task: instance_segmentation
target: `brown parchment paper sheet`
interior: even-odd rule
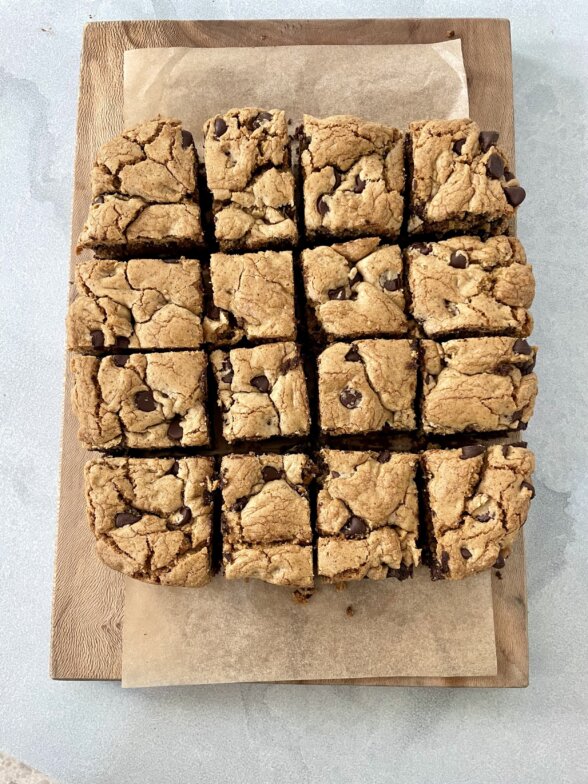
[[[123,686],[132,686],[396,676],[469,676],[497,674],[490,574],[480,575],[460,583],[432,582],[422,568],[411,582],[354,583],[338,593],[330,586],[320,586],[308,604],[295,604],[290,590],[255,582],[228,582],[217,576],[208,587],[192,590],[149,585],[127,579],[123,634]],[[469,116],[467,85],[459,40],[429,45],[381,46],[311,46],[209,49],[183,48],[130,50],[124,54],[124,114],[126,127],[159,114],[180,118],[201,148],[204,119],[231,108],[245,105],[285,109],[294,129],[304,112],[321,116],[349,113],[402,127],[418,118]]]

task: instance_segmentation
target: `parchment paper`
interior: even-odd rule
[[[123,636],[123,686],[144,686],[245,681],[304,680],[393,676],[467,676],[496,674],[496,657],[490,577],[487,573],[461,582],[431,582],[424,568],[410,582],[352,583],[341,593],[322,585],[306,605],[295,604],[290,590],[258,583],[228,582],[217,576],[206,588],[191,590],[152,586],[127,579]],[[314,46],[206,49],[184,48],[131,50],[125,53],[124,115],[126,127],[159,114],[180,118],[200,146],[204,119],[230,108],[247,105],[286,109],[294,128],[304,112],[319,115],[350,113],[403,128],[412,120],[427,117],[469,116],[466,79],[459,40],[429,45],[383,46]]]

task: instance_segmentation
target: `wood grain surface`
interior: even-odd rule
[[[428,19],[377,20],[296,21],[146,21],[89,23],[85,29],[82,49],[72,221],[71,274],[75,263],[85,257],[75,257],[73,248],[85,218],[90,198],[89,172],[97,147],[122,129],[123,93],[123,52],[129,48],[193,46],[200,47],[341,44],[378,44],[431,43],[455,37],[461,39],[469,91],[471,116],[483,127],[499,130],[503,147],[514,160],[514,130],[510,33],[508,20],[460,19]],[[69,404],[70,378],[66,374],[62,440],[61,478],[53,605],[51,663],[51,677],[58,679],[120,679],[121,666],[121,629],[125,587],[122,576],[104,566],[95,555],[93,537],[86,523],[83,493],[83,465],[89,456],[76,441],[77,425]],[[527,612],[523,537],[519,539],[501,579],[492,578],[498,665],[498,676],[477,678],[378,678],[336,682],[369,685],[396,685],[455,687],[492,687],[527,686],[528,678]]]

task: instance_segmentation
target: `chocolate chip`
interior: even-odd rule
[[[329,211],[329,206],[324,199],[322,195],[317,199],[316,208],[319,214],[322,216],[326,215]]]
[[[299,366],[301,364],[301,360],[299,356],[295,354],[295,356],[288,358],[282,363],[281,368],[281,373],[287,373]]]
[[[221,310],[217,306],[213,305],[208,308],[207,314],[208,318],[215,321],[220,320]]]
[[[506,169],[505,168],[504,175],[506,182],[516,179],[516,175],[512,172]]]
[[[495,131],[481,131],[479,135],[479,143],[481,148],[483,152],[486,152],[491,146],[495,145],[499,137],[499,133]]]
[[[327,292],[330,300],[346,300],[345,291],[345,287],[337,287],[339,288],[332,289]]]
[[[186,130],[182,130],[181,134],[182,144],[182,148],[187,148],[193,145],[193,137],[190,132]]]
[[[462,447],[460,459],[469,459],[480,455],[484,453],[485,447],[481,445],[477,444],[467,445]]]
[[[174,459],[174,461],[168,472],[168,474],[170,474],[174,476],[178,476],[180,465],[178,461]]]
[[[96,205],[105,203],[104,202],[104,196],[100,195],[99,195],[92,200],[92,204]]]
[[[192,517],[192,512],[190,508],[186,506],[183,506],[178,510],[181,515],[180,519],[176,523],[178,526],[187,524],[191,521]]]
[[[380,277],[380,283],[383,289],[387,291],[392,292],[399,290],[401,287],[401,281],[398,275],[393,278],[388,278],[385,274]]]
[[[278,480],[281,476],[281,471],[270,465],[266,465],[262,470],[262,475],[264,482],[268,482]]]
[[[511,416],[511,422],[515,422],[520,421],[525,411],[525,409],[524,408],[514,412]]]
[[[174,440],[181,441],[183,437],[183,429],[181,425],[181,417],[176,417],[170,423],[167,430],[167,434],[170,439]]]
[[[91,339],[92,347],[98,349],[102,348],[104,345],[104,336],[102,330],[93,330],[90,335]]]
[[[366,183],[365,181],[361,179],[360,175],[356,175],[355,180],[354,188],[353,189],[354,193],[361,193],[365,189]]]
[[[153,394],[151,390],[139,391],[141,392],[136,393],[135,398],[135,403],[136,407],[142,411],[147,412],[154,411],[156,408],[156,403],[154,399]]]
[[[527,448],[528,444],[526,441],[521,441],[508,445],[512,448]]]
[[[500,569],[504,568],[505,564],[505,560],[504,555],[500,552],[498,557],[492,567],[496,569]]]
[[[443,551],[441,555],[441,562],[440,569],[443,574],[449,573],[449,554],[447,551]]]
[[[512,369],[512,365],[505,363],[501,363],[495,367],[494,372],[499,375],[505,376],[509,375]]]
[[[503,445],[502,448],[502,452],[504,457],[507,458],[509,454],[510,445]]]
[[[233,511],[239,512],[243,510],[249,499],[248,495],[237,499],[232,507]]]
[[[526,489],[530,491],[531,493],[531,498],[532,500],[535,496],[535,489],[533,485],[526,480],[521,483],[521,487]]]
[[[519,367],[519,369],[522,375],[527,375],[531,373],[534,369],[536,363],[534,358],[531,362],[526,363],[523,365]]]
[[[494,179],[499,179],[503,176],[504,172],[504,163],[501,157],[497,154],[493,153],[489,158],[486,163],[486,168],[489,175]]]
[[[377,462],[383,464],[389,462],[391,458],[391,452],[387,450],[384,450],[379,454],[377,458]]]
[[[453,144],[452,148],[454,152],[458,155],[462,155],[462,150],[466,140],[464,139],[459,139],[461,140],[456,140]]]
[[[479,515],[475,515],[474,517],[478,522],[485,523],[492,519],[493,515],[489,512],[487,512]]]
[[[342,475],[337,471],[333,470],[332,472],[331,470],[331,477],[336,479],[337,478],[338,478]]]
[[[130,356],[126,355],[122,355],[118,354],[117,355],[113,355],[113,362],[117,367],[121,368],[125,366]]]
[[[129,511],[116,514],[114,521],[115,526],[119,528],[136,523],[143,516],[142,513],[136,510]]]
[[[517,339],[513,345],[513,352],[518,354],[527,355],[532,355],[532,348],[526,340],[522,339]]]
[[[359,270],[355,267],[354,267],[350,273],[350,275],[351,285],[355,285],[360,282],[364,280],[363,276]]]
[[[431,253],[432,249],[430,245],[426,243],[418,242],[413,244],[408,248],[418,252],[422,255],[427,255]]]
[[[507,200],[510,205],[516,208],[523,202],[526,197],[526,191],[520,186],[510,186],[504,188],[504,192]]]
[[[227,125],[224,119],[220,117],[216,117],[214,125],[214,132],[216,137],[219,138],[227,131]]]
[[[251,379],[250,384],[261,392],[265,393],[270,390],[270,383],[267,377],[263,374],[254,377]]]
[[[342,180],[341,173],[336,169],[334,169],[334,185],[333,190],[337,189],[340,185]]]
[[[272,114],[266,111],[262,111],[253,119],[252,126],[253,129],[256,129],[260,127],[265,123],[272,120]]]
[[[128,348],[130,343],[129,339],[127,337],[121,336],[116,336],[115,341],[115,347],[118,348]]]
[[[345,361],[356,362],[361,362],[361,357],[358,350],[356,346],[352,346],[345,356]]]
[[[468,267],[468,256],[464,252],[460,251],[453,251],[451,254],[449,264],[452,268],[464,269]]]
[[[342,405],[349,409],[354,409],[358,407],[362,399],[362,394],[357,390],[349,388],[345,388],[340,394],[339,398]]]
[[[465,560],[467,560],[472,557],[472,554],[467,548],[464,547],[460,548],[460,553]]]
[[[368,533],[369,529],[364,519],[355,515],[351,515],[341,530],[345,537],[350,539],[363,537]]]

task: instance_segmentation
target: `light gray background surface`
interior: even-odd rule
[[[0,503],[0,748],[67,784],[103,783],[264,782],[391,782],[439,784],[482,782],[584,783],[588,781],[587,729],[587,559],[588,501],[586,427],[588,329],[586,141],[585,131],[587,5],[580,0],[561,2],[404,1],[324,2],[121,0],[88,1],[0,0],[0,347]],[[82,25],[85,21],[133,18],[254,18],[311,17],[502,16],[512,19],[517,143],[517,171],[529,194],[519,218],[519,232],[537,272],[538,291],[534,309],[541,393],[528,438],[538,457],[537,495],[527,528],[531,682],[527,690],[478,691],[331,687],[223,686],[122,691],[117,683],[52,683],[47,674],[57,488],[73,155]]]

